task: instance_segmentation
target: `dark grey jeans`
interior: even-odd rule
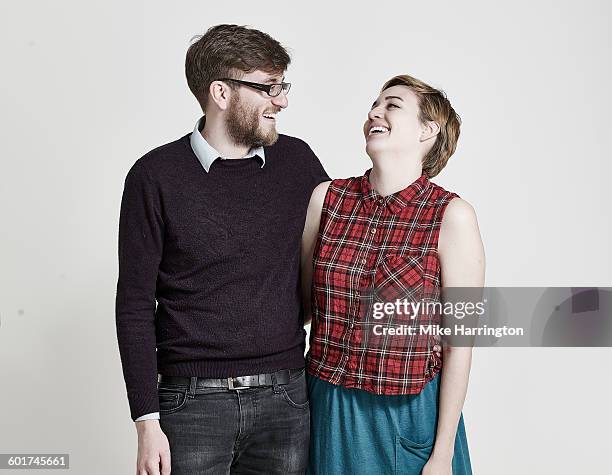
[[[229,474],[304,474],[307,465],[310,429],[310,417],[308,395],[303,369],[293,377],[288,384],[233,390],[218,388],[200,389],[194,392],[189,387],[158,383],[161,428],[168,438],[170,447],[172,475]]]

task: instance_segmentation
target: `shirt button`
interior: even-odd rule
[[[378,204],[381,205],[385,204],[384,203],[384,201],[382,198],[378,200]]]
[[[343,358],[345,362],[348,361],[349,357],[348,356],[344,356]]]
[[[365,265],[367,261],[365,258],[362,258],[361,261],[361,263]]]
[[[351,323],[350,326],[351,329],[354,328],[354,323]]]
[[[375,234],[376,233],[376,229],[374,228],[372,228],[371,231],[372,234]]]

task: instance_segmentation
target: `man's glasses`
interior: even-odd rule
[[[231,81],[237,83],[259,90],[266,92],[269,96],[274,97],[279,96],[282,92],[286,95],[288,94],[291,87],[291,83],[286,83],[284,82],[276,84],[264,84],[245,81],[236,79],[228,78],[217,79],[220,81]]]

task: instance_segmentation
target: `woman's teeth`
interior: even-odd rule
[[[389,132],[389,128],[381,126],[375,126],[377,127],[372,127],[369,131],[369,135],[371,135],[375,133],[384,133]]]

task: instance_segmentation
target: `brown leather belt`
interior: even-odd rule
[[[230,390],[266,386],[273,386],[273,375],[276,380],[276,384],[282,385],[289,383],[290,379],[303,372],[305,368],[282,370],[272,373],[224,378],[206,378],[198,377],[195,389],[214,388],[225,388]],[[191,378],[184,376],[170,376],[158,374],[158,383],[189,387],[191,383]]]

